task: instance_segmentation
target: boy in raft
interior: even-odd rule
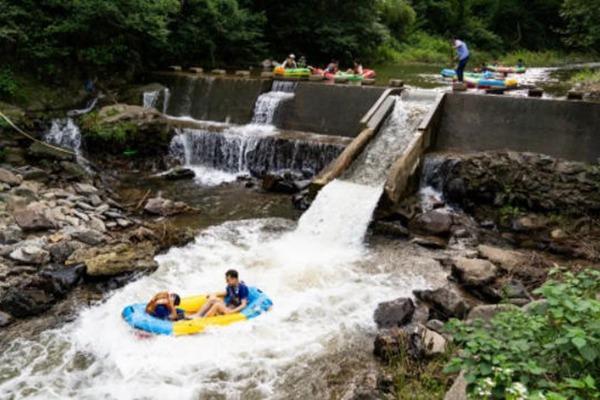
[[[225,276],[227,285],[224,292],[214,294],[209,296],[208,302],[194,315],[189,315],[189,317],[210,317],[218,315],[223,315],[237,313],[244,309],[248,303],[249,290],[245,283],[240,281],[238,271],[231,269],[226,272]]]
[[[180,297],[177,293],[159,292],[150,300],[146,307],[146,311],[148,314],[160,319],[178,320],[184,318],[184,311],[175,307],[180,304]]]
[[[463,82],[464,72],[469,59],[470,54],[466,43],[462,41],[458,38],[454,36],[453,43],[453,47],[455,48],[457,53],[458,65],[456,70],[456,74],[459,82]]]

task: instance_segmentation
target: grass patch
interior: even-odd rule
[[[87,140],[98,141],[116,144],[124,144],[132,140],[137,138],[138,128],[136,124],[132,122],[117,122],[109,124],[105,124],[101,122],[98,112],[93,112],[84,116],[81,121],[82,131]]]
[[[576,63],[589,62],[594,60],[594,54],[568,53],[550,50],[542,51],[519,50],[508,53],[502,56],[498,59],[501,64],[508,65],[516,65],[519,59],[523,60],[526,66],[533,67],[546,67],[557,66]]]
[[[393,379],[395,398],[401,400],[423,400],[442,399],[445,393],[451,385],[453,378],[444,372],[444,367],[450,360],[454,350],[449,342],[447,351],[444,354],[428,360],[419,361],[414,359],[404,351],[408,347],[404,345],[400,346],[401,353],[397,355],[391,356],[386,370]]]
[[[600,84],[600,69],[594,70],[589,69],[578,72],[571,77],[569,81],[574,84],[580,83],[585,85],[594,84]]]

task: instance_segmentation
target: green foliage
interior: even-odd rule
[[[587,69],[582,71],[578,72],[571,77],[570,82],[572,83],[595,84],[600,83],[600,70],[593,70]]]
[[[137,124],[130,122],[120,122],[108,124],[101,123],[97,112],[93,112],[84,116],[81,123],[83,128],[82,132],[86,139],[95,142],[101,142],[117,144],[124,144],[134,138],[138,132]],[[109,117],[114,114],[110,113],[106,115]]]
[[[596,0],[564,0],[561,10],[561,15],[566,22],[564,41],[569,47],[579,49],[587,49],[596,51],[600,51],[600,27],[598,23],[600,19],[600,1]]]
[[[14,98],[17,94],[19,86],[15,77],[11,69],[6,67],[1,69],[0,70],[0,99],[10,99]]]
[[[453,360],[446,367],[447,372],[465,371],[470,395],[478,399],[600,399],[600,316],[600,302],[596,297],[600,289],[600,271],[588,270],[576,274],[556,270],[550,275],[556,279],[549,281],[534,293],[546,299],[547,305],[528,313],[519,310],[500,313],[493,318],[488,326],[481,320],[468,323],[453,319],[448,325],[457,345],[463,348]]]
[[[416,21],[416,14],[414,10],[406,0],[381,0],[379,10],[381,17],[381,22],[387,27],[394,38],[399,40],[405,37],[413,28]]]
[[[500,57],[500,63],[507,65],[516,65],[519,59],[523,60],[526,65],[531,67],[542,66],[557,66],[572,63],[592,61],[594,58],[594,54],[572,53],[565,53],[564,51],[550,50],[543,51],[517,50]]]

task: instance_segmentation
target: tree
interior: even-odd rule
[[[561,15],[564,19],[566,23],[565,33],[566,35],[564,39],[565,44],[572,48],[586,50],[600,51],[600,26],[598,22],[600,19],[600,0],[565,0],[561,10]]]

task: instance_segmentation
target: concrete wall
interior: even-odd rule
[[[547,154],[559,158],[578,161],[595,162],[600,156],[600,104],[596,103],[498,96],[448,93],[444,102],[440,125],[432,145],[432,150],[457,150],[462,152],[496,150],[506,149]]]
[[[176,116],[190,116],[195,119],[217,121],[223,122],[227,121],[238,124],[245,124],[251,121],[256,100],[261,93],[270,90],[271,80],[250,79],[230,77],[214,77],[198,76],[190,74],[182,74],[164,73],[153,75],[154,79],[169,87],[171,93],[167,113]]]
[[[309,82],[300,82],[296,89],[294,98],[281,104],[277,114],[276,125],[282,129],[295,130],[350,137],[356,137],[364,128],[360,122],[363,117],[384,92],[386,88],[378,87],[365,87],[350,85],[333,85]]]

